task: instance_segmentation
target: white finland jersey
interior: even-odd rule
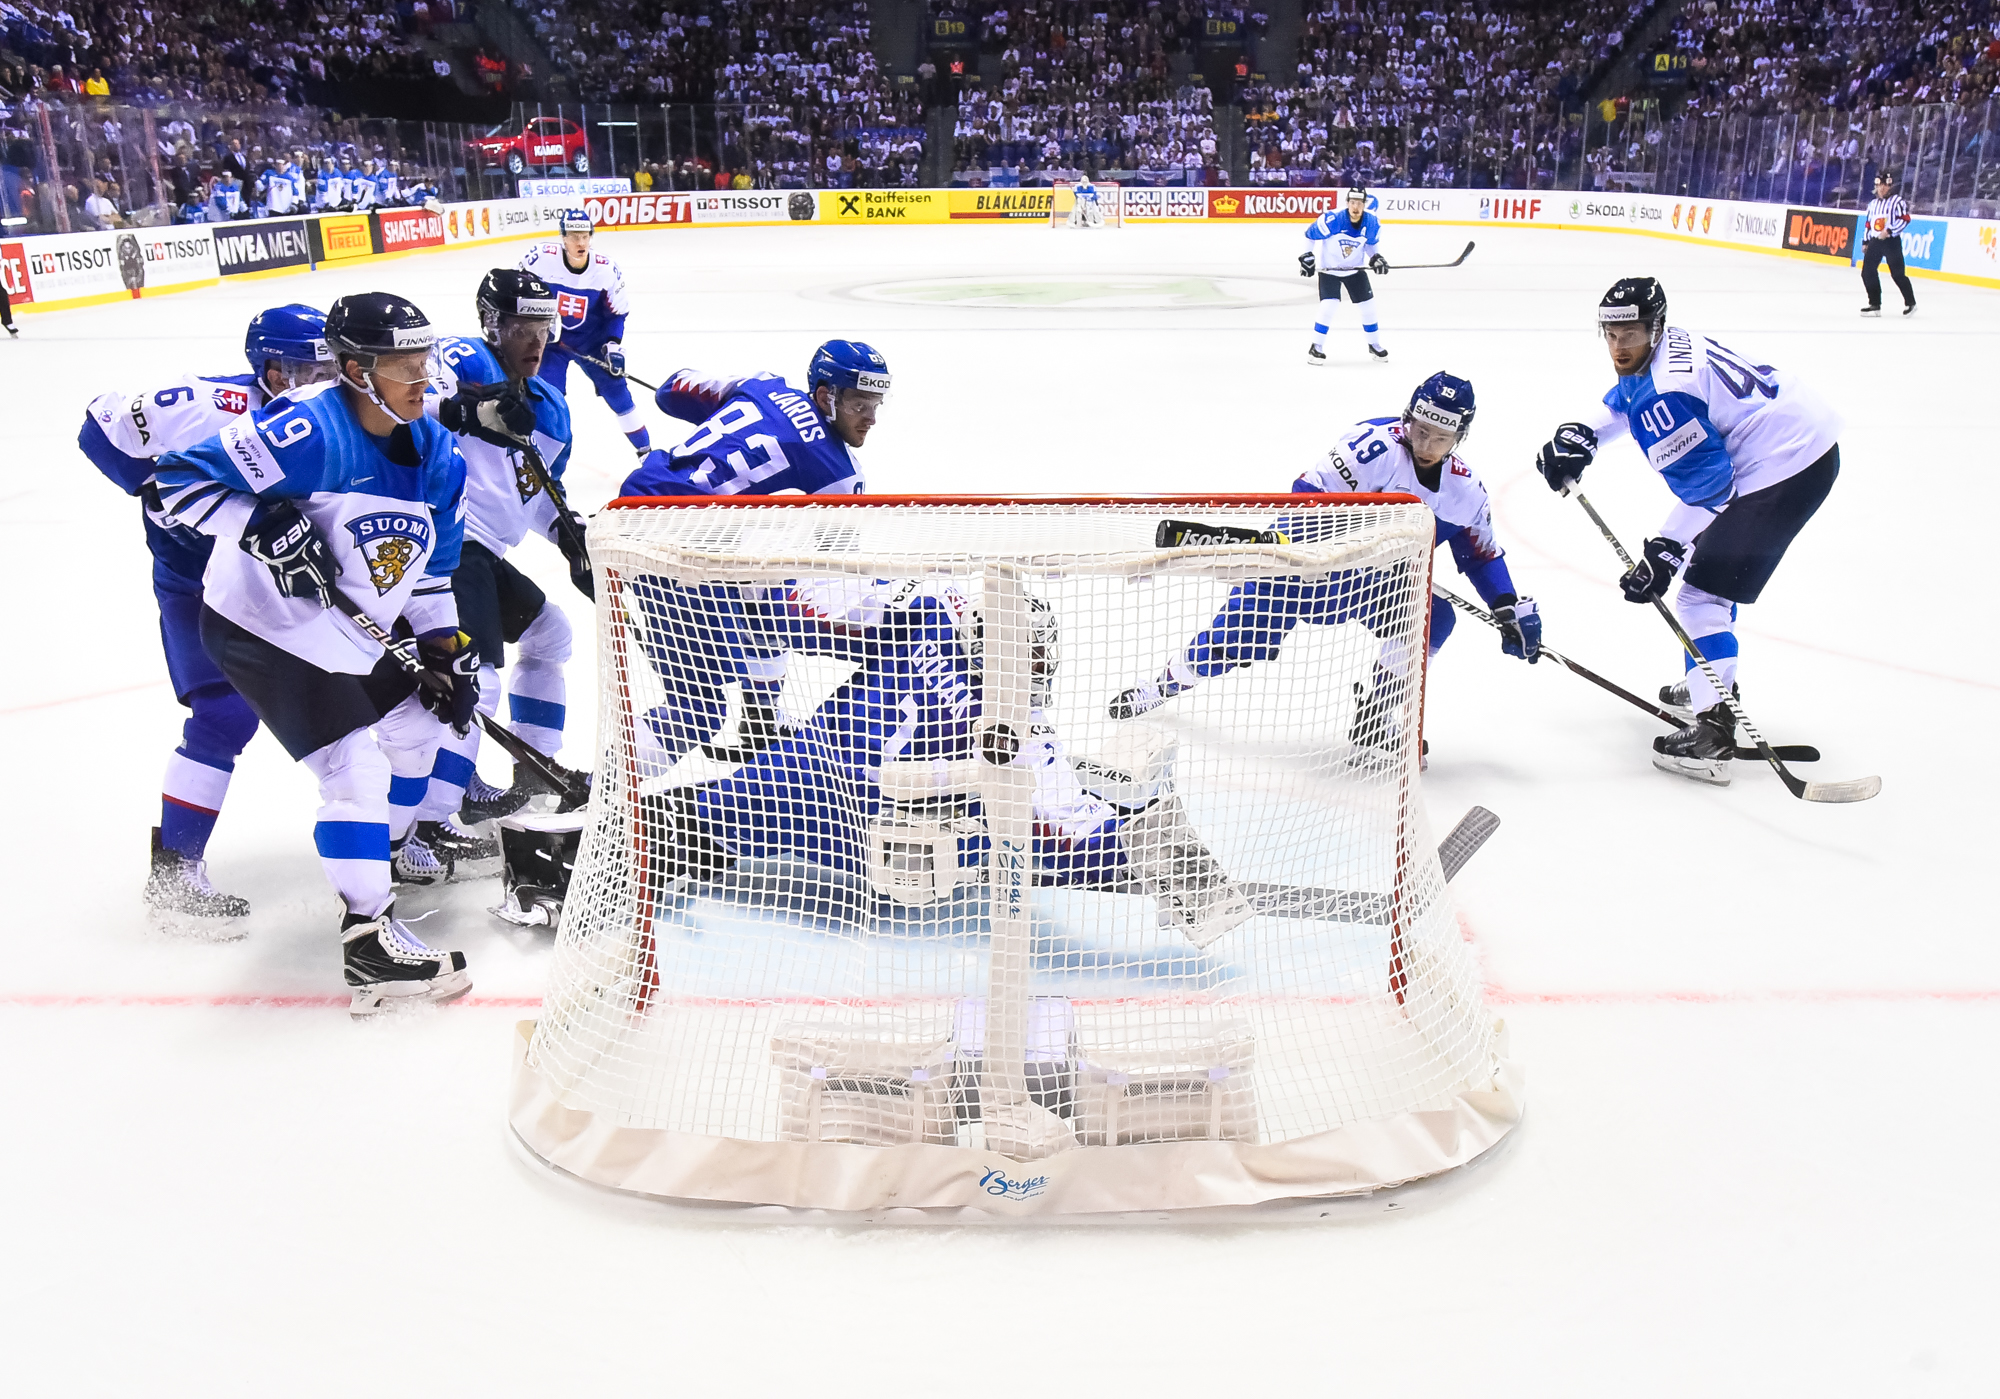
[[[465,536],[501,557],[531,533],[552,540],[556,513],[553,501],[518,449],[502,448],[468,433],[457,439],[466,464]],[[471,337],[442,337],[438,343],[431,390],[426,397],[425,412],[434,419],[440,402],[464,384],[493,384],[506,377],[489,346]],[[530,435],[548,472],[560,484],[571,449],[570,417],[566,401],[541,379],[530,377],[521,388],[535,412],[536,426]]]

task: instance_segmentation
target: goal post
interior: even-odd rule
[[[1058,179],[1052,182],[1051,227],[1060,228],[1083,226],[1081,214],[1073,219],[1077,206],[1077,181]],[[1121,184],[1110,181],[1092,181],[1092,186],[1097,192],[1097,206],[1101,215],[1101,226],[1109,228],[1123,227]]]
[[[510,1124],[535,1154],[586,1181],[661,1197],[839,1210],[901,1207],[1051,1214],[1206,1207],[1366,1192],[1452,1169],[1498,1143],[1521,1115],[1520,1081],[1456,920],[1421,797],[1419,756],[1433,520],[1408,496],[1221,495],[1174,498],[746,497],[616,501],[591,522],[600,666],[598,772],[540,1014],[518,1037]]]

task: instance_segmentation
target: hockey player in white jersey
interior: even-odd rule
[[[650,435],[625,377],[625,358],[622,345],[630,303],[622,272],[613,259],[592,249],[594,225],[583,209],[568,209],[558,217],[559,240],[539,244],[522,259],[521,269],[535,274],[556,292],[560,312],[561,342],[544,358],[538,374],[560,393],[566,392],[567,373],[572,361],[616,414],[619,426],[642,461],[650,450]]]
[[[256,716],[200,645],[201,584],[214,541],[188,528],[162,528],[142,512],[165,655],[176,699],[190,711],[163,779],[160,824],[152,830],[151,868],[143,896],[153,918],[164,926],[209,937],[241,936],[247,901],[215,890],[206,875],[205,854],[239,755],[256,730]],[[126,493],[145,501],[152,488],[156,457],[194,446],[282,393],[330,378],[334,368],[324,336],[324,316],[313,307],[292,304],[263,311],[248,326],[244,350],[253,373],[185,377],[152,390],[107,392],[90,403],[77,443],[85,456]]]
[[[480,706],[490,716],[498,713],[506,646],[517,648],[507,690],[509,726],[522,740],[553,759],[562,746],[566,715],[565,665],[572,652],[572,628],[563,610],[504,556],[531,534],[546,539],[564,553],[574,585],[589,598],[593,588],[581,519],[559,495],[572,446],[569,411],[565,399],[535,373],[559,332],[555,293],[534,274],[506,267],[488,272],[475,295],[482,338],[446,337],[440,341],[429,411],[457,434],[467,470],[465,540],[452,581],[459,617],[479,658]],[[462,863],[499,854],[494,842],[469,836],[451,823],[459,814],[470,824],[510,814],[546,787],[523,769],[506,790],[483,783],[475,770],[481,735],[476,727],[443,737],[413,835],[398,855],[397,874],[407,882],[436,882]]]
[[[1388,351],[1381,344],[1369,272],[1386,276],[1390,266],[1379,250],[1380,226],[1377,215],[1367,212],[1367,193],[1361,188],[1348,189],[1343,210],[1323,212],[1305,231],[1307,249],[1298,256],[1302,276],[1318,276],[1319,300],[1307,363],[1320,366],[1326,362],[1325,343],[1343,292],[1356,306],[1372,357],[1387,358]]]
[[[1558,492],[1580,479],[1602,443],[1627,433],[1676,498],[1665,520],[1619,583],[1627,600],[1644,605],[1662,597],[1678,573],[1683,578],[1673,606],[1687,633],[1733,691],[1740,647],[1733,627],[1739,605],[1757,601],[1793,539],[1824,501],[1839,473],[1838,419],[1829,406],[1795,377],[1690,330],[1668,324],[1666,294],[1653,277],[1622,278],[1601,298],[1597,320],[1619,380],[1586,419],[1562,424],[1538,455],[1538,470]],[[1687,727],[1654,741],[1656,768],[1724,786],[1735,747],[1735,717],[1691,657],[1684,657],[1685,679],[1661,690],[1661,700],[1687,714]]]
[[[1408,493],[1425,502],[1435,517],[1434,547],[1448,544],[1459,569],[1487,603],[1500,627],[1503,653],[1535,663],[1539,659],[1543,626],[1535,600],[1518,593],[1493,530],[1487,490],[1456,451],[1471,428],[1477,405],[1471,383],[1442,371],[1416,388],[1402,417],[1369,419],[1355,425],[1327,455],[1293,482],[1294,493]],[[1358,749],[1395,751],[1394,717],[1408,688],[1413,649],[1408,643],[1421,619],[1392,614],[1387,605],[1396,590],[1382,588],[1372,569],[1337,573],[1312,583],[1289,579],[1254,580],[1235,587],[1218,615],[1150,682],[1121,692],[1109,705],[1110,716],[1121,721],[1143,714],[1210,678],[1275,656],[1289,632],[1301,622],[1329,625],[1358,620],[1383,641],[1368,690],[1358,685],[1350,736]],[[1454,630],[1454,610],[1440,598],[1430,599],[1427,652],[1434,657]],[[1279,519],[1277,531],[1298,539],[1311,524]]]
[[[398,296],[371,293],[340,298],[328,314],[325,337],[335,356],[337,380],[282,397],[192,449],[164,456],[155,471],[162,525],[186,524],[219,541],[204,576],[203,647],[278,741],[317,777],[322,801],[313,839],[327,875],[346,906],[340,935],[353,1015],[367,1016],[394,1002],[451,1000],[471,989],[462,954],[427,948],[394,914],[391,854],[416,817],[393,778],[414,779],[418,796],[434,764],[441,718],[462,731],[475,720],[478,658],[459,629],[451,579],[461,547],[465,466],[453,436],[422,412],[435,333],[423,312]],[[403,639],[379,645],[363,618]]]
[[[1073,201],[1069,212],[1067,226],[1071,228],[1102,228],[1105,224],[1100,192],[1087,177],[1081,177],[1075,183],[1073,189]]]

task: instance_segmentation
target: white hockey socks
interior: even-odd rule
[[[1314,328],[1314,347],[1323,351],[1330,327],[1338,310],[1339,304],[1338,299],[1321,299],[1318,304],[1318,310]]]
[[[391,774],[389,763],[369,730],[358,730],[306,756],[301,762],[318,778],[321,800],[314,829],[314,842],[329,881],[352,912],[373,917],[391,904],[388,796]]]
[[[563,667],[572,654],[573,638],[568,620],[560,608],[546,604],[520,638],[517,659],[508,683],[508,726],[525,741],[545,755],[555,757],[562,747],[566,715],[566,684]]]
[[[1735,685],[1738,670],[1739,646],[1733,627],[1737,612],[1736,604],[1683,582],[1676,597],[1675,611],[1689,635],[1726,687]],[[1721,702],[1722,697],[1692,658],[1684,656],[1691,708],[1697,715]]]

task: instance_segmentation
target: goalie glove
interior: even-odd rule
[[[737,722],[738,742],[734,747],[706,742],[700,746],[704,755],[721,762],[744,763],[781,737],[781,721],[778,711],[766,699],[753,695],[746,690]]]
[[[282,597],[311,599],[327,606],[338,566],[328,546],[290,499],[259,500],[240,537],[241,549],[271,569],[278,592]]]
[[[1493,603],[1493,617],[1500,630],[1503,654],[1525,659],[1532,664],[1538,661],[1541,649],[1542,623],[1533,597],[1504,594]]]
[[[1309,250],[1298,255],[1298,260],[1300,268],[1300,276],[1311,278],[1315,273],[1315,263],[1314,254]]]
[[[1642,557],[1618,580],[1627,602],[1646,603],[1662,597],[1674,577],[1685,563],[1686,546],[1661,536],[1645,541]]]
[[[417,640],[416,651],[426,679],[418,685],[419,702],[441,721],[450,724],[457,735],[463,737],[469,733],[478,699],[479,656],[466,632],[454,629],[426,634]]]
[[[1392,269],[1384,256],[1378,253],[1371,256],[1368,263],[1369,270],[1377,276],[1385,275]]]
[[[1164,549],[1249,543],[1264,544],[1281,544],[1290,542],[1289,537],[1274,528],[1260,531],[1242,527],[1208,524],[1170,519],[1161,521],[1156,530],[1155,547]]]
[[[457,392],[439,403],[437,416],[440,424],[455,435],[470,435],[482,441],[507,449],[520,447],[530,441],[535,424],[534,410],[522,392],[508,382],[489,384],[462,384]]]

